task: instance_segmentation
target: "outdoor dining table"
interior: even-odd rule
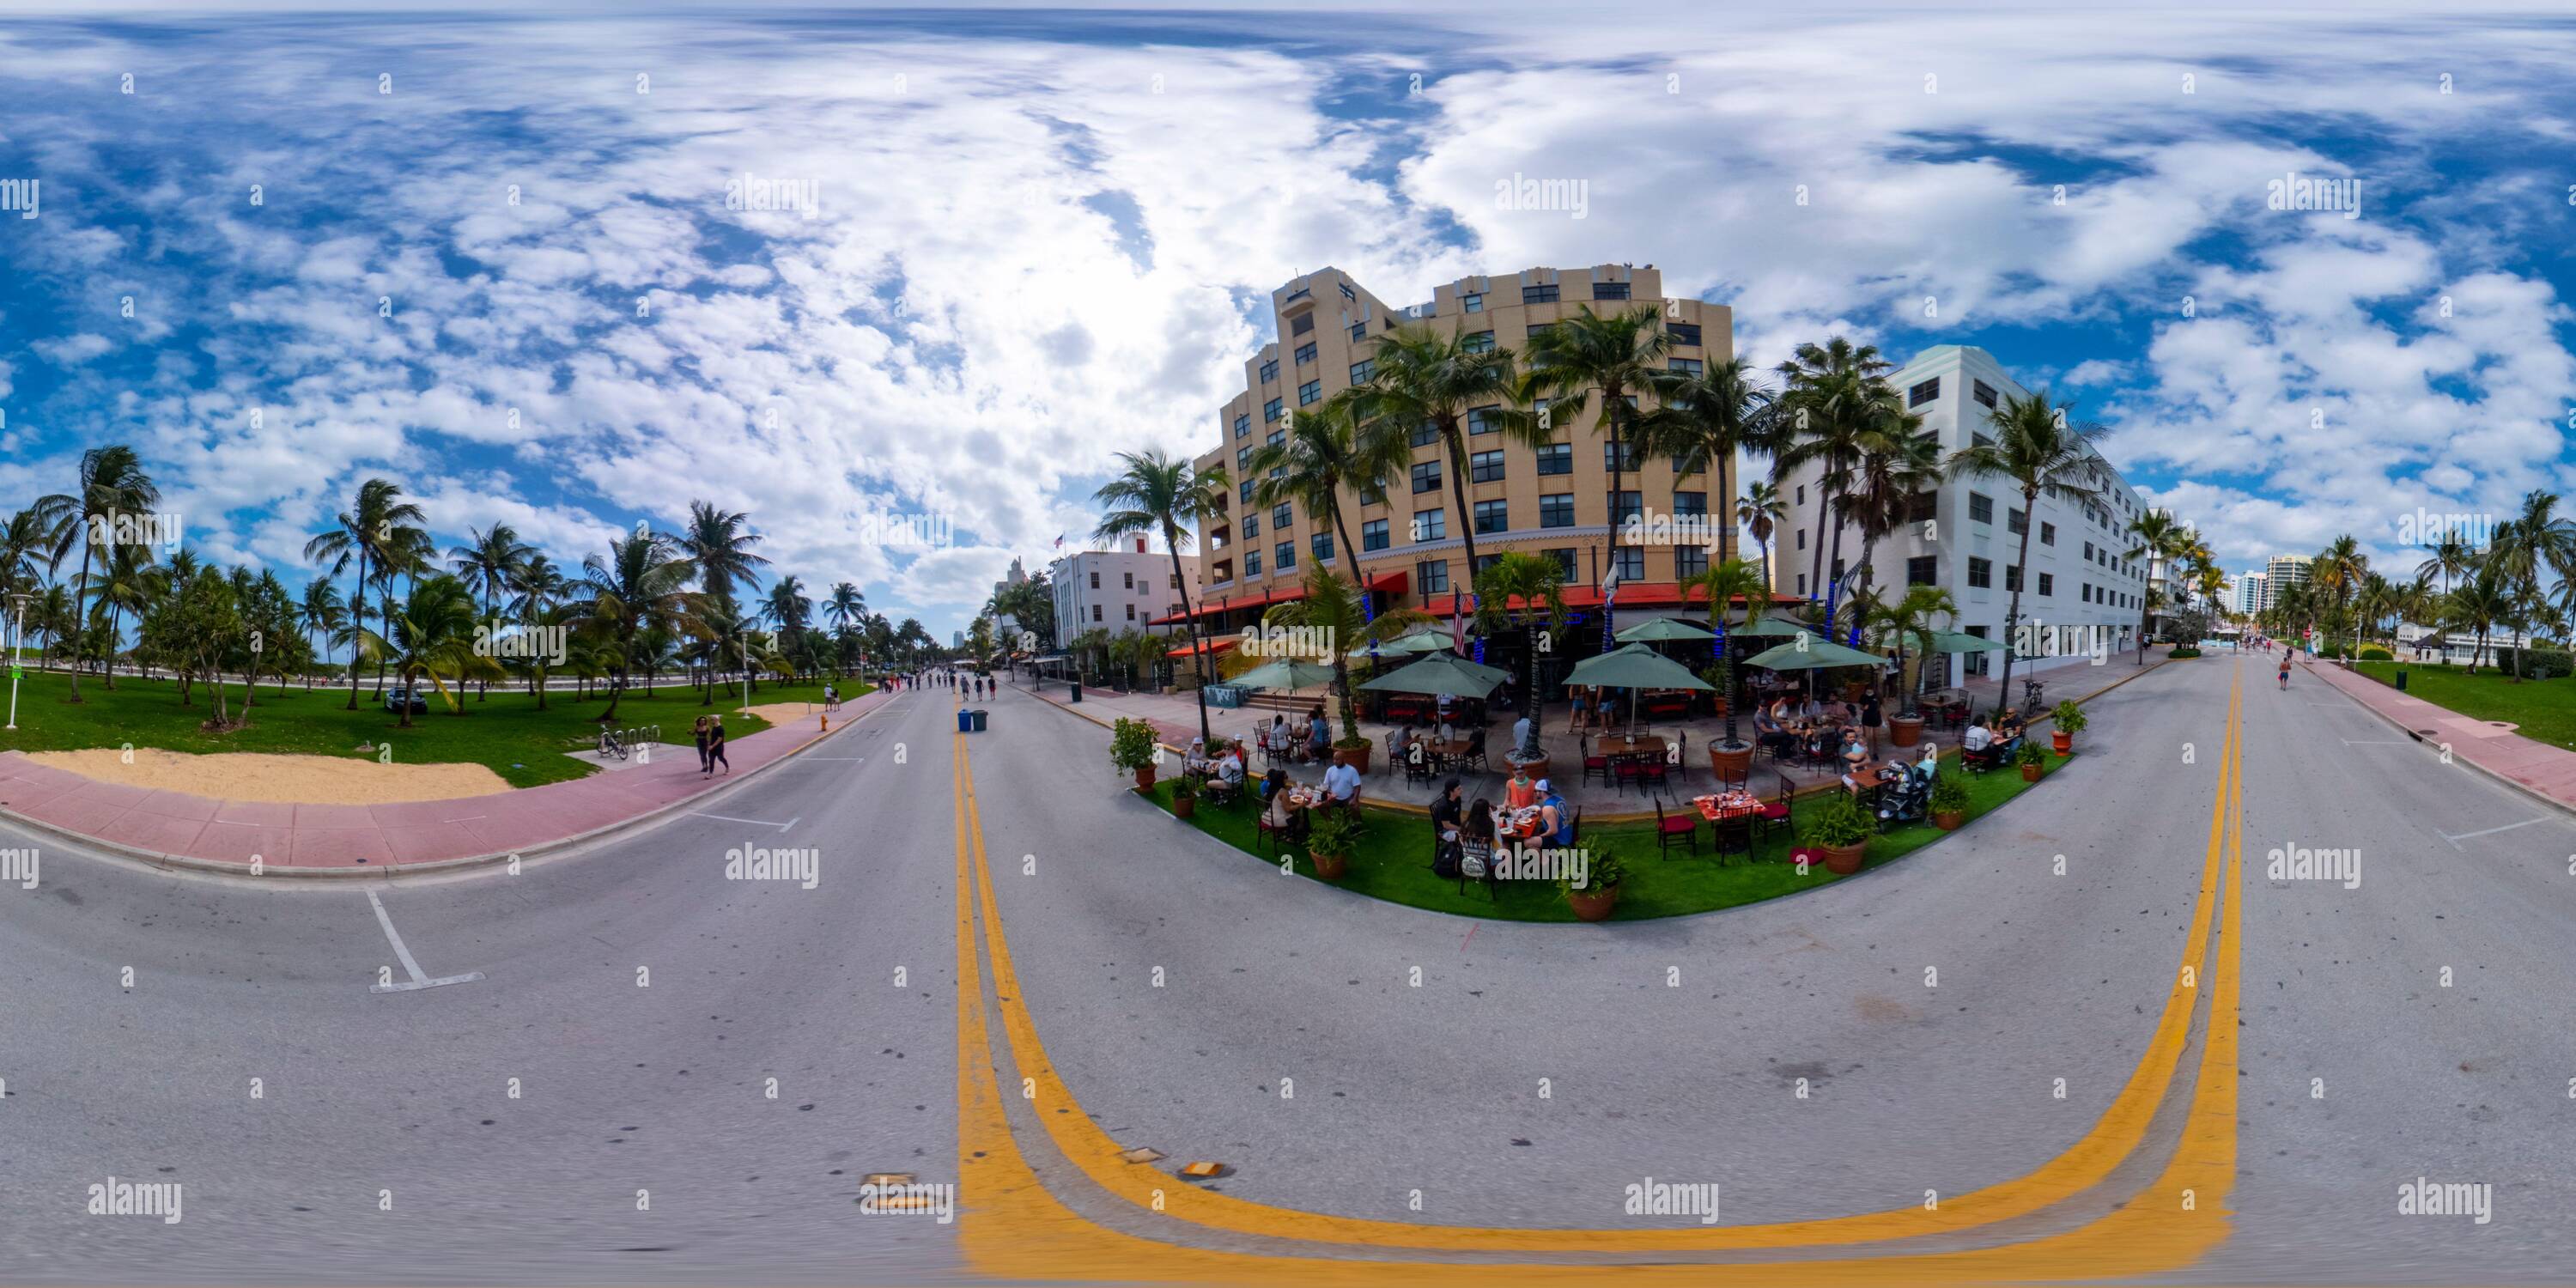
[[[1607,756],[1650,755],[1660,758],[1666,754],[1667,740],[1657,734],[1628,737],[1603,737],[1594,744],[1595,754]]]
[[[1507,811],[1497,816],[1497,834],[1502,839],[1510,841],[1526,840],[1534,837],[1544,821],[1542,807],[1532,806],[1515,811]]]
[[[1286,789],[1284,794],[1287,805],[1293,810],[1308,810],[1323,804],[1327,798],[1327,792],[1320,786],[1311,787],[1299,785],[1293,785]]]
[[[1722,793],[1693,797],[1692,801],[1704,818],[1713,823],[1735,818],[1748,818],[1760,814],[1764,804],[1749,792],[1730,791]]]

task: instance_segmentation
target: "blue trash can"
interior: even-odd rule
[[[973,732],[974,726],[973,715],[969,710],[961,707],[958,713],[958,732],[963,733]]]
[[[987,709],[976,709],[971,712],[973,731],[978,732],[986,731],[988,713]]]

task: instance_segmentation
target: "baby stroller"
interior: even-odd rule
[[[1902,777],[1890,784],[1880,793],[1877,811],[1878,828],[1883,833],[1903,823],[1921,821],[1928,816],[1928,801],[1934,774],[1927,762],[1917,762],[1907,768]]]

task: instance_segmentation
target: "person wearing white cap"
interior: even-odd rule
[[[1535,786],[1540,800],[1542,812],[1541,836],[1558,845],[1571,845],[1574,839],[1571,815],[1562,797],[1554,792],[1550,780],[1540,779]]]

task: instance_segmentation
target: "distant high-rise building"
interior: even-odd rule
[[[2307,556],[2281,554],[2271,556],[2267,562],[2263,607],[2268,608],[2274,606],[2282,594],[2292,586],[2309,584],[2311,577],[2311,559]]]
[[[2248,615],[2261,611],[2268,606],[2267,599],[2268,578],[2265,573],[2249,571],[2239,575],[2235,580],[2232,607],[2236,613]]]

